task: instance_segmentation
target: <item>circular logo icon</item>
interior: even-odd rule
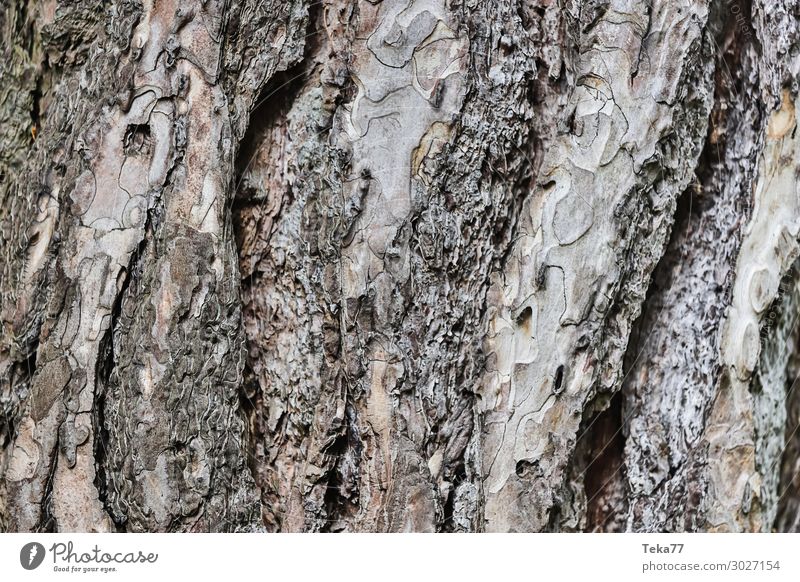
[[[45,549],[42,544],[35,542],[24,544],[20,552],[20,562],[23,568],[27,570],[33,570],[40,566],[45,557]]]

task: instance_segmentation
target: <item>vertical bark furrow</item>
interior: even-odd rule
[[[721,385],[709,416],[704,438],[709,448],[709,484],[716,493],[715,504],[707,509],[707,528],[729,531],[738,529],[770,530],[776,513],[778,464],[783,442],[786,355],[782,351],[791,321],[774,329],[767,329],[768,308],[782,292],[781,283],[800,252],[800,191],[797,186],[796,172],[800,162],[800,141],[795,114],[798,101],[785,90],[781,104],[770,116],[753,186],[753,211],[751,220],[743,230],[743,237],[736,262],[729,308],[721,328],[720,357],[722,368]],[[755,373],[759,363],[769,368]],[[763,342],[762,329],[769,340]]]
[[[629,348],[625,387],[626,465],[631,503],[627,527],[642,531],[769,528],[774,509],[759,502],[762,497],[772,498],[773,483],[763,491],[755,466],[756,450],[752,402],[746,391],[760,351],[759,326],[764,305],[751,312],[747,280],[754,269],[771,263],[771,235],[751,225],[751,256],[741,256],[745,226],[759,207],[764,218],[765,200],[782,190],[779,215],[792,222],[793,194],[769,179],[778,168],[774,161],[765,163],[761,151],[770,146],[769,113],[776,103],[790,63],[773,40],[791,32],[786,25],[777,28],[754,27],[763,5],[754,3],[752,20],[746,3],[726,2],[716,4],[712,19],[718,48],[715,103],[705,150],[697,171],[698,183],[685,193],[673,240],[658,271],[635,341]],[[756,277],[766,283],[760,300],[769,303],[787,265],[780,258],[781,266],[767,267]],[[776,374],[777,382],[769,382],[768,390],[782,391],[783,363],[772,362],[764,374]],[[787,237],[778,255],[791,260],[791,236]],[[767,219],[779,229],[783,219]],[[764,400],[776,402],[777,394]],[[770,425],[769,414],[761,418]]]
[[[334,145],[354,161],[345,170],[340,194],[344,203],[341,222],[329,226],[338,248],[326,274],[340,294],[338,319],[342,355],[335,377],[341,378],[345,410],[349,410],[358,448],[354,478],[357,484],[356,505],[340,527],[369,531],[396,530],[434,531],[438,512],[428,461],[418,448],[402,419],[401,392],[414,389],[412,372],[397,333],[413,295],[411,250],[414,217],[423,209],[426,186],[415,174],[426,156],[440,150],[449,140],[449,133],[463,102],[469,42],[443,1],[426,2],[359,3],[349,72],[357,88],[352,100],[338,109],[331,135]]]
[[[559,45],[563,34],[555,6],[536,12],[532,2],[521,16],[503,6],[449,14],[438,3],[397,3],[389,7],[343,9],[339,2],[326,4],[322,20],[327,31],[311,61],[324,59],[326,45],[334,51],[318,81],[306,64],[291,106],[268,123],[244,183],[256,185],[253,192],[242,192],[259,204],[242,203],[241,220],[263,222],[244,241],[242,263],[255,269],[252,281],[246,282],[251,360],[258,383],[264,390],[263,431],[273,437],[265,456],[272,506],[269,519],[284,529],[476,529],[480,484],[471,393],[484,365],[480,355],[483,304],[488,274],[507,248],[525,188],[518,188],[535,173],[544,143],[556,128],[530,112],[558,112],[566,85],[561,53],[546,48]],[[350,53],[353,90],[334,118],[332,151],[305,130],[322,92],[324,104],[335,97],[336,63]],[[296,227],[291,215],[303,207],[308,249],[295,246],[289,236]],[[380,40],[393,25],[418,44]],[[314,399],[319,397],[309,441],[302,434]],[[321,342],[325,356],[319,376],[313,375],[313,356]],[[365,272],[367,292],[351,289],[353,272]],[[410,206],[395,228],[386,223],[405,204]],[[388,458],[397,471],[391,480],[381,474]],[[392,383],[383,410],[374,408],[379,399]],[[464,87],[462,66],[476,80]],[[395,355],[369,355],[388,346]],[[487,27],[484,22],[500,19],[504,27]],[[281,300],[288,292],[299,299],[295,304]],[[324,260],[318,267],[303,252]],[[303,272],[320,272],[302,283]],[[392,248],[378,252],[389,236]],[[385,275],[378,266],[377,260],[391,268]],[[364,168],[341,162],[353,158]],[[431,120],[419,115],[430,107]],[[523,120],[538,130],[531,135]],[[287,349],[293,357],[275,357]],[[503,58],[491,56],[498,46]],[[268,325],[257,318],[271,316]],[[368,458],[379,465],[365,467]]]
[[[328,524],[324,499],[336,460],[331,458],[329,467],[308,471],[312,429],[320,402],[324,357],[337,358],[330,350],[339,343],[337,329],[323,323],[328,301],[319,274],[320,267],[313,241],[320,233],[305,224],[308,210],[325,190],[338,159],[327,143],[336,103],[343,88],[343,50],[353,9],[340,2],[328,2],[310,8],[303,60],[283,74],[275,77],[263,90],[253,114],[241,158],[234,213],[239,244],[245,331],[248,339],[248,386],[252,402],[252,443],[256,479],[262,491],[265,525],[271,530],[296,531]],[[319,514],[307,522],[305,511],[311,497]],[[335,386],[328,384],[325,399],[335,393]],[[317,499],[309,490],[322,492]]]
[[[416,387],[400,405],[405,426],[426,460],[436,485],[436,505],[445,511],[436,527],[450,531],[480,531],[482,498],[480,436],[474,394],[486,369],[492,365],[483,351],[490,275],[498,269],[515,236],[519,216],[546,149],[555,137],[558,119],[567,102],[569,47],[565,32],[566,22],[556,5],[526,1],[518,10],[502,4],[468,6],[462,20],[470,39],[469,85],[458,124],[454,128],[451,145],[440,154],[428,148],[417,173],[428,188],[412,230],[412,275],[416,292],[405,318],[399,344],[408,346],[409,381]]]
[[[618,392],[612,398],[607,408],[590,419],[587,425],[581,429],[581,438],[578,442],[575,457],[579,462],[573,464],[573,471],[580,471],[579,478],[571,480],[575,483],[583,483],[585,499],[585,523],[574,523],[572,529],[596,532],[619,532],[625,529],[625,519],[628,502],[624,466],[624,454],[625,438],[622,428],[622,394]]]
[[[344,130],[336,142],[358,163],[345,181],[345,200],[352,200],[358,219],[346,225],[336,282],[341,288],[341,375],[346,395],[338,408],[359,443],[345,438],[345,458],[355,457],[337,483],[359,493],[339,528],[376,530],[479,530],[480,472],[471,395],[485,365],[479,351],[488,275],[510,241],[523,192],[519,187],[535,172],[536,146],[521,120],[531,119],[533,109],[558,111],[558,88],[563,81],[561,55],[546,52],[547,40],[561,35],[555,8],[526,14],[529,31],[523,30],[521,17],[503,6],[470,6],[464,15],[451,14],[439,3],[397,3],[377,9],[360,4],[359,23],[378,29],[355,37],[366,38],[366,50],[354,49],[353,73],[358,91],[352,104],[339,111]],[[408,42],[396,45],[387,34],[397,27]],[[538,87],[534,87],[537,59],[544,65]],[[537,89],[542,100],[539,105],[525,101]],[[484,24],[503,21],[502,28]],[[504,58],[493,57],[498,47]]]
[[[64,530],[102,530],[114,527],[106,509],[130,530],[227,530],[253,527],[261,522],[254,486],[246,465],[239,395],[244,358],[239,306],[239,276],[228,206],[233,177],[233,160],[256,95],[275,70],[303,52],[304,4],[123,2],[105,8],[88,3],[55,4],[55,12],[45,12],[42,36],[49,63],[63,72],[49,104],[39,105],[44,123],[37,138],[50,131],[34,167],[42,168],[40,196],[13,194],[38,205],[39,217],[18,216],[34,224],[13,307],[4,303],[3,321],[38,334],[37,370],[2,471],[11,501],[9,527],[21,530],[41,528],[45,519]],[[35,292],[51,257],[57,260],[49,293]],[[260,22],[257,34],[241,36],[236,16]],[[130,259],[149,236],[143,263],[130,273]],[[158,214],[151,230],[145,229],[146,217]],[[123,308],[117,326],[113,312],[121,300]],[[226,47],[246,61],[224,56]]]
[[[739,245],[738,223],[741,215],[748,215],[750,202],[746,185],[753,179],[752,166],[758,153],[765,118],[757,103],[746,101],[757,65],[752,37],[743,36],[732,13],[718,5],[711,19],[717,47],[726,47],[717,53],[715,101],[706,146],[697,171],[699,181],[684,193],[670,246],[656,272],[651,293],[628,354],[625,385],[626,463],[631,504],[627,526],[635,530],[670,529],[697,529],[701,525],[694,517],[697,503],[706,495],[704,482],[690,482],[705,460],[692,454],[701,437],[718,373],[718,349],[714,331],[719,327],[728,300],[733,261]],[[690,357],[677,362],[671,348],[678,344]]]
[[[95,499],[92,426],[93,388],[98,334],[107,323],[105,306],[113,297],[114,274],[108,272],[114,252],[93,254],[104,242],[84,244],[78,218],[88,209],[88,199],[80,199],[89,189],[84,169],[93,163],[98,129],[104,121],[103,103],[115,94],[105,82],[114,78],[115,57],[120,54],[119,37],[129,33],[131,18],[110,19],[104,27],[100,23],[107,13],[92,3],[40,6],[39,30],[47,60],[59,72],[42,76],[41,96],[35,109],[42,127],[35,127],[36,146],[29,162],[30,181],[21,181],[13,196],[38,206],[38,217],[21,212],[10,220],[27,221],[25,256],[20,277],[13,278],[15,305],[4,305],[4,318],[18,338],[22,329],[32,337],[38,336],[37,367],[27,400],[19,412],[15,438],[8,448],[8,463],[3,472],[12,505],[10,527],[21,530],[57,527],[67,529],[104,529],[109,519]],[[136,8],[125,4],[117,13],[130,15]],[[52,261],[59,261],[55,269],[49,266]],[[48,279],[52,285],[39,288]]]
[[[163,150],[159,216],[136,289],[126,299],[115,356],[117,362],[108,396],[106,421],[109,433],[111,498],[115,513],[131,531],[226,531],[261,527],[260,501],[246,459],[246,433],[240,408],[240,392],[246,354],[239,299],[240,277],[229,208],[235,185],[235,153],[262,88],[278,70],[284,70],[302,55],[306,11],[301,3],[278,4],[244,3],[228,7],[209,5],[161,7],[146,16],[133,41],[144,69],[134,78],[134,85],[148,87],[154,101],[148,117],[138,127],[145,127],[141,140],[146,150]],[[151,30],[170,32],[165,38],[147,38]],[[162,19],[160,27],[151,28],[152,19]],[[245,22],[258,27],[258,34],[248,30]],[[277,38],[290,45],[286,51]]]
[[[592,3],[581,6],[577,85],[572,96],[571,126],[547,154],[530,208],[525,210],[518,243],[496,282],[497,311],[490,330],[490,349],[497,357],[496,370],[487,376],[481,392],[485,427],[482,441],[487,530],[542,531],[551,523],[551,511],[566,498],[567,469],[584,409],[599,389],[612,390],[620,380],[621,356],[655,261],[661,256],[677,195],[686,185],[703,136],[709,103],[709,66],[703,32],[707,16],[706,3],[640,2],[609,2],[596,12]],[[519,462],[529,464],[533,470],[516,472]]]

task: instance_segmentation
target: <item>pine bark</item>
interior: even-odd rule
[[[0,531],[797,531],[800,526],[800,397],[797,390],[800,293],[800,135],[797,131],[800,4],[794,0],[126,0],[7,0],[0,9],[4,45],[0,71],[0,318]]]

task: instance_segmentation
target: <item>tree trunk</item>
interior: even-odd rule
[[[795,115],[800,67],[800,3],[796,0],[123,0],[6,0],[0,12],[5,51],[0,66],[0,247],[3,332],[0,344],[0,530],[30,531],[800,531],[800,396],[795,389],[800,368],[800,188],[800,136]]]

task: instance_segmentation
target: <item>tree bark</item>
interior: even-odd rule
[[[800,229],[800,143],[796,115],[800,61],[800,2],[793,0],[126,0],[7,0],[0,9],[4,51],[0,69],[0,293],[0,531],[797,531],[800,526],[800,397],[797,393]]]

